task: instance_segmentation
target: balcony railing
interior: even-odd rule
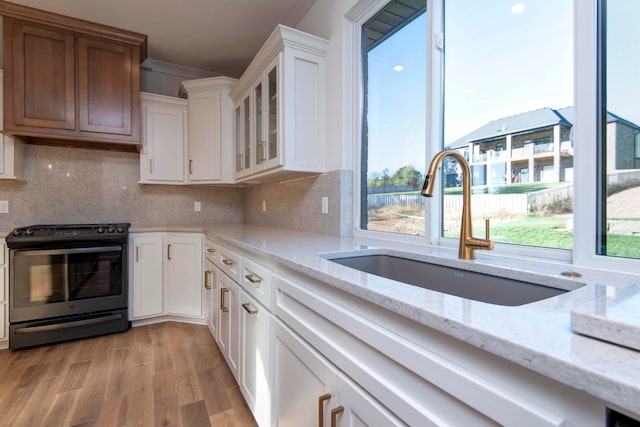
[[[521,147],[511,149],[510,151],[506,150],[497,151],[489,150],[485,153],[474,153],[472,156],[472,163],[481,163],[490,161],[522,160],[531,158],[535,155],[554,153],[554,142],[535,145],[536,144],[527,144]],[[563,154],[573,155],[573,147],[571,141],[562,141],[560,145],[560,152]]]

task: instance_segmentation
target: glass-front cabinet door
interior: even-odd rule
[[[243,150],[244,146],[243,137],[243,122],[242,118],[243,114],[243,103],[236,105],[234,113],[235,131],[235,161],[234,172],[236,177],[237,177],[242,175],[244,162],[243,161]]]
[[[243,101],[243,175],[250,173],[251,169],[251,106],[250,97],[248,94]]]
[[[266,163],[265,168],[275,167],[279,164],[280,150],[280,98],[279,94],[280,88],[280,81],[279,66],[281,55],[279,54],[266,70],[265,77],[265,90],[266,94],[265,101],[265,132],[266,136],[265,159]]]
[[[263,165],[266,160],[265,150],[266,144],[265,138],[263,132],[263,87],[262,82],[258,82],[253,89],[253,102],[254,112],[253,123],[254,127],[253,144],[254,156],[253,160],[254,172],[262,169]]]

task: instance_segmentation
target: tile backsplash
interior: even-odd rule
[[[245,223],[256,224],[288,229],[313,232],[337,236],[349,236],[352,232],[353,218],[352,198],[352,172],[347,170],[338,170],[327,173],[302,179],[296,179],[280,182],[273,182],[246,187],[244,195],[244,217]],[[322,197],[327,197],[328,207],[328,213],[322,214]],[[266,205],[266,211],[263,211],[263,201]]]
[[[9,200],[9,214],[0,214],[0,229],[7,230],[24,225],[48,223],[82,223],[127,222],[144,225],[157,225],[170,224],[193,225],[212,223],[243,223],[243,188],[196,186],[139,185],[139,156],[135,153],[30,145],[25,145],[25,181],[0,181],[0,200]],[[194,201],[201,201],[201,212],[194,212]]]

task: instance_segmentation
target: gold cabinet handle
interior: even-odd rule
[[[267,160],[266,155],[266,141],[259,141],[258,144],[260,151],[260,155],[261,153],[259,160],[260,163],[265,161]]]
[[[152,159],[149,159],[149,174],[152,174],[153,172],[153,170]]]
[[[209,253],[215,253],[216,251],[216,249],[212,248],[208,248],[205,250]]]
[[[138,263],[139,261],[139,247],[140,246],[136,245],[135,250],[135,262]]]
[[[227,266],[231,266],[234,265],[234,261],[233,261],[229,259],[223,259],[222,262],[224,264]]]
[[[318,427],[323,427],[324,425],[324,403],[330,399],[332,394],[328,393],[322,395],[318,397]]]
[[[210,271],[205,271],[204,280],[204,287],[206,290],[210,290],[212,288],[210,283],[209,282],[209,278],[212,272]]]
[[[171,248],[172,244],[168,244],[167,247],[167,259],[169,260],[173,259],[171,257]]]
[[[236,154],[236,171],[238,171],[242,170],[242,164],[243,156],[242,154],[238,154],[237,156]]]
[[[337,425],[337,416],[342,413],[344,412],[344,407],[341,405],[331,410],[331,427],[336,427]]]
[[[189,160],[189,174],[193,174],[193,160]]]
[[[255,285],[258,284],[260,284],[262,282],[262,278],[258,277],[260,276],[256,276],[253,274],[248,274],[244,276],[248,281]]]
[[[220,308],[221,312],[227,312],[229,311],[228,307],[225,307],[225,293],[226,295],[229,291],[229,288],[221,288],[220,291]]]
[[[257,314],[259,310],[257,309],[252,309],[250,305],[250,303],[245,303],[241,305],[249,315],[253,315]]]

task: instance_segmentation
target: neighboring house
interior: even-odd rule
[[[448,149],[456,150],[465,156],[471,167],[474,185],[499,184],[526,182],[573,182],[573,160],[575,143],[573,129],[575,118],[575,107],[552,109],[548,107],[495,120],[477,129],[447,146]],[[619,170],[640,168],[640,126],[608,112],[607,131],[607,168],[608,174]],[[446,186],[456,186],[458,181],[454,170],[446,176]]]

